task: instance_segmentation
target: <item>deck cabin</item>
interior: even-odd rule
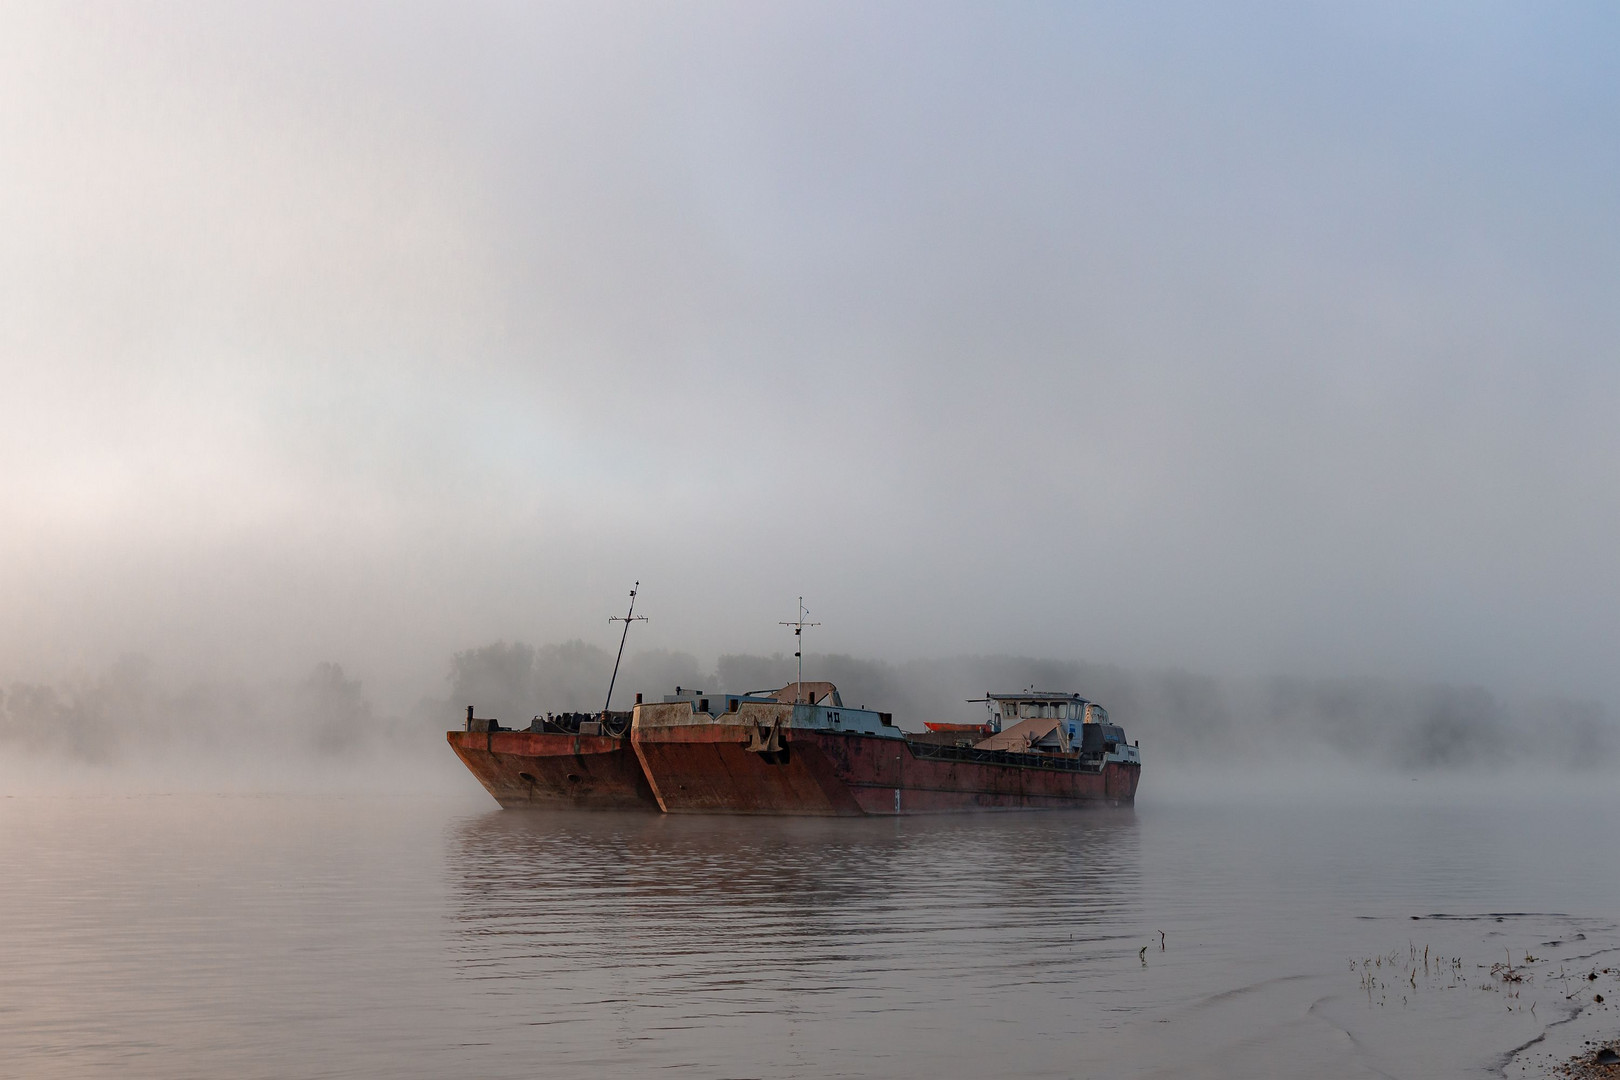
[[[981,701],[985,703],[990,716],[990,726],[999,733],[1028,720],[1071,721],[1075,724],[1108,724],[1108,713],[1103,707],[1076,694],[1065,694],[1030,691],[1020,694],[987,694]]]
[[[1110,722],[1105,708],[1076,694],[1043,693],[1031,691],[1020,694],[988,694],[985,699],[995,733],[973,744],[974,749],[1030,753],[1074,754],[1084,758],[1139,762],[1137,750],[1126,742],[1123,730]]]

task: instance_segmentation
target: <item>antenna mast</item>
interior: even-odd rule
[[[612,693],[623,652],[630,624],[634,621],[647,621],[646,616],[633,616],[633,609],[639,586],[638,580],[630,593],[630,601],[626,617],[613,616],[609,618],[609,622],[620,621],[625,624],[611,679],[606,701],[603,712],[605,716],[610,710]]]
[[[805,622],[805,617],[808,613],[803,604],[802,595],[799,599],[799,612],[797,621],[783,621],[778,624],[794,628],[795,639],[795,655],[797,669],[795,687],[795,704],[799,704],[802,693],[802,630],[807,627],[820,626],[819,622]]]

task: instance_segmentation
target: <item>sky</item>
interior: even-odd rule
[[[643,583],[634,646],[695,654],[787,651],[799,595],[819,623],[807,648],[890,659],[1008,653],[1237,675],[1411,678],[1620,701],[1620,184],[1620,10],[1601,4],[391,4],[11,3],[0,6],[0,679],[51,679],[138,653],[170,671],[249,677],[335,661],[385,703],[442,687],[452,652],[497,641],[618,643],[608,617]]]

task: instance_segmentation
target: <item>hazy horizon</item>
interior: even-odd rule
[[[920,731],[925,721],[984,721],[979,695],[1029,687],[1078,692],[1102,703],[1142,751],[1152,779],[1149,798],[1331,797],[1375,785],[1382,798],[1409,796],[1389,786],[1421,778],[1451,797],[1477,794],[1484,783],[1494,799],[1523,797],[1535,791],[1579,796],[1620,763],[1620,726],[1604,703],[1563,697],[1517,698],[1494,694],[1485,687],[1377,679],[1238,678],[1178,669],[1131,669],[1109,664],[1011,655],[926,658],[897,663],[846,655],[808,655],[806,677],[836,682],[846,703],[888,711],[903,730]],[[444,675],[403,709],[392,709],[341,665],[325,661],[304,672],[259,680],[197,680],[129,655],[100,672],[54,684],[0,683],[0,779],[11,789],[156,784],[166,790],[269,790],[439,792],[477,787],[441,741],[443,730],[460,727],[466,706],[520,729],[537,713],[600,710],[614,661],[614,650],[577,640],[541,645],[501,641],[459,651],[446,661]],[[775,688],[792,680],[795,660],[788,654],[725,654],[709,665],[682,651],[631,650],[618,674],[613,705],[627,709],[638,692],[655,702],[678,686],[715,692]]]

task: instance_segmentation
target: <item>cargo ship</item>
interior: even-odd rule
[[[638,809],[655,811],[659,808],[628,738],[632,713],[557,713],[534,717],[527,729],[505,728],[495,719],[477,718],[469,705],[464,729],[447,731],[447,739],[454,752],[503,808]]]
[[[800,648],[795,681],[778,690],[713,694],[680,688],[658,703],[644,703],[638,692],[632,712],[611,712],[613,690],[630,624],[645,618],[634,614],[638,581],[625,616],[609,619],[625,624],[602,712],[596,714],[566,713],[536,716],[525,731],[503,728],[497,719],[477,718],[469,705],[463,730],[446,732],[450,746],[501,806],[661,810],[666,813],[862,816],[1133,804],[1140,775],[1140,753],[1099,704],[1070,693],[987,694],[985,723],[926,723],[924,732],[906,733],[888,713],[845,705],[832,682],[804,682]],[[797,620],[780,624],[794,629],[796,647],[809,623],[801,596]]]
[[[659,806],[664,812],[831,816],[882,816],[984,810],[1049,809],[1133,803],[1140,776],[1140,753],[1100,705],[1070,693],[987,694],[988,722],[981,725],[932,724],[926,732],[909,734],[894,725],[891,714],[846,706],[834,684],[795,682],[777,691],[713,694],[687,690],[634,708],[629,739]]]

